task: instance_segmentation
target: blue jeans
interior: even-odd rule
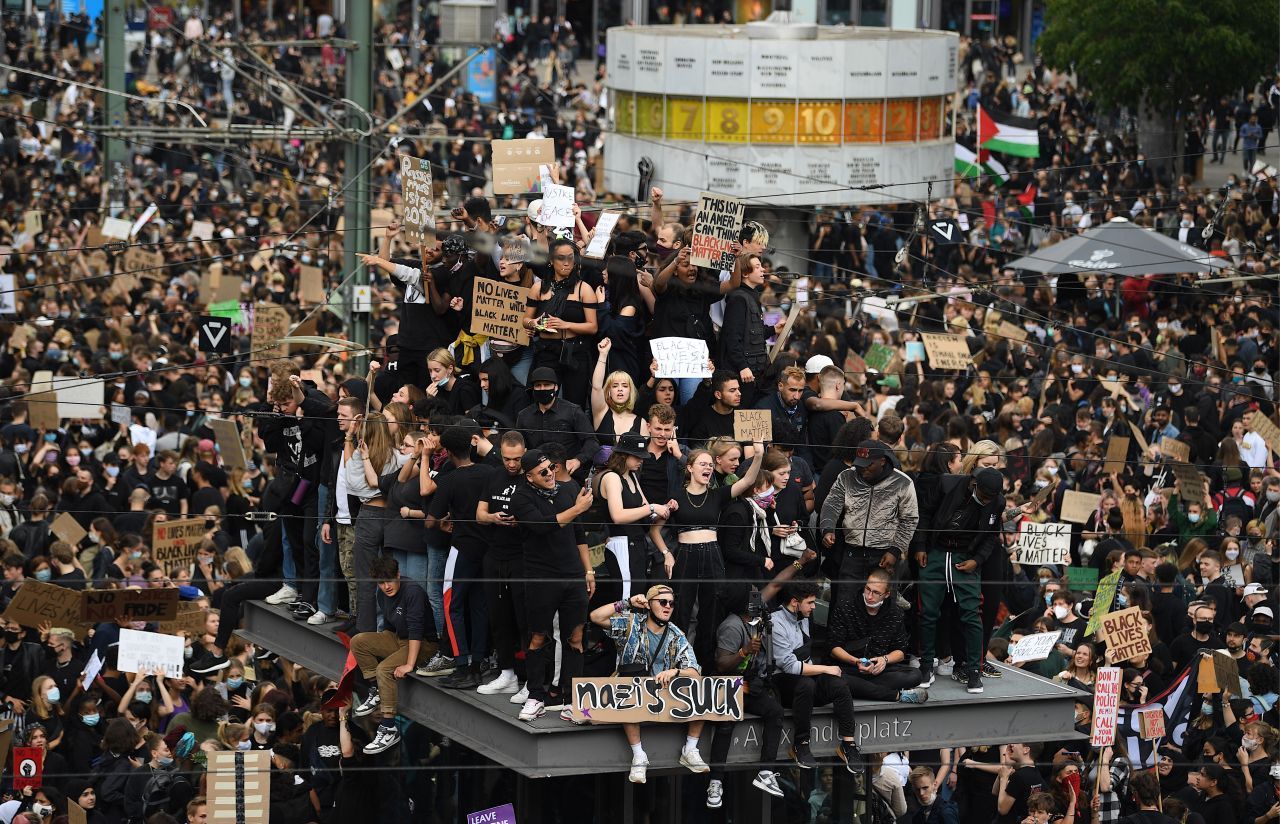
[[[514,379],[522,385],[528,385],[528,376],[532,369],[534,359],[532,346],[527,346],[521,354],[518,360],[511,364],[511,370]]]
[[[333,541],[325,542],[322,538],[322,529],[329,498],[332,494],[330,487],[321,484],[318,488],[318,504],[316,542],[319,558],[320,578],[317,600],[317,609],[331,617],[337,608],[336,600],[337,582],[342,578],[339,572],[336,536],[336,526],[333,531]]]
[[[443,582],[449,550],[448,546],[444,547],[428,546],[427,557],[426,591],[438,632],[443,633],[445,626],[443,588]]]
[[[413,581],[426,589],[429,572],[429,557],[427,553],[421,552],[413,552],[397,549],[390,549],[391,554],[397,561],[402,579]]]
[[[698,388],[702,384],[702,379],[698,378],[677,378],[676,381],[678,388],[678,396],[682,406],[688,403],[693,397]]]
[[[296,587],[296,581],[297,573],[287,531],[288,530],[281,530],[282,560],[282,573],[285,583]]]

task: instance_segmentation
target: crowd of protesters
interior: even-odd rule
[[[461,87],[432,48],[399,69],[387,52],[409,50],[403,18],[381,25],[373,119],[397,138],[368,169],[377,253],[361,258],[372,278],[370,369],[356,373],[352,352],[267,356],[252,347],[252,305],[276,304],[323,336],[351,337],[339,314],[301,300],[304,267],[321,267],[327,292],[345,287],[338,217],[355,172],[342,168],[342,140],[266,139],[229,148],[185,137],[130,144],[131,161],[119,171],[103,168],[100,97],[77,84],[101,81],[78,20],[60,28],[6,15],[5,55],[17,65],[0,100],[0,240],[13,284],[0,360],[0,608],[30,580],[73,588],[172,587],[208,613],[203,632],[184,631],[184,677],[119,672],[115,642],[127,620],[87,628],[5,622],[0,691],[18,741],[45,749],[43,783],[0,805],[3,822],[57,820],[75,800],[96,824],[204,822],[208,751],[270,749],[272,822],[336,821],[408,796],[449,821],[448,798],[374,770],[411,747],[428,762],[450,743],[398,715],[398,685],[409,677],[479,694],[529,724],[558,709],[563,724],[581,722],[566,705],[568,684],[579,675],[739,673],[765,732],[751,783],[802,821],[1016,822],[1280,819],[1280,742],[1274,620],[1280,575],[1280,472],[1261,420],[1276,418],[1277,306],[1274,279],[1278,218],[1274,181],[1243,171],[1220,193],[1199,190],[1172,158],[1146,158],[1132,135],[1102,131],[1087,94],[1039,66],[1017,81],[974,43],[960,101],[1040,118],[1041,156],[934,202],[775,219],[814,221],[811,249],[772,249],[782,226],[748,220],[724,272],[690,264],[691,203],[668,203],[659,187],[625,210],[602,259],[584,257],[601,206],[626,199],[597,189],[608,125],[602,81],[576,78],[565,24],[503,22],[495,104]],[[1205,649],[1227,649],[1240,679],[1177,706],[1170,739],[1154,748],[1091,752],[1080,739],[915,753],[861,753],[854,720],[859,699],[919,705],[944,690],[978,702],[1015,668],[1077,688],[1076,730],[1088,734],[1097,668],[1123,667],[1124,704],[1139,707],[1199,686],[1194,669]],[[131,122],[184,128],[196,122],[175,100],[237,123],[312,126],[340,109],[345,61],[338,46],[242,47],[231,13],[158,25],[132,57]],[[1238,278],[1223,282],[1102,270],[1044,277],[1009,267],[1014,258],[1120,215],[1229,261]],[[236,637],[246,602],[260,599],[319,629],[348,632],[360,677],[349,702],[328,681]],[[486,139],[553,137],[557,178],[575,187],[577,227],[557,233],[524,216],[527,200],[492,196]],[[1120,662],[1086,632],[1096,578],[1119,574],[1114,608],[1141,606],[1153,653]],[[1024,568],[1010,549],[1022,522],[1060,522],[1071,491],[1099,494],[1096,510],[1071,527],[1070,564]],[[437,187],[435,239],[410,246],[401,232],[398,152],[431,159]],[[472,287],[484,278],[529,288],[522,346],[471,330]],[[706,779],[706,806],[723,805],[731,730],[692,722],[678,763]],[[242,284],[231,356],[198,350],[211,264]],[[49,419],[40,371],[104,385],[103,417]],[[155,522],[203,516],[209,528],[192,563],[163,566],[151,558]],[[711,358],[706,379],[664,377],[648,341],[665,336],[702,340]],[[342,36],[342,24],[326,16],[243,21],[264,38]],[[922,331],[962,336],[974,365],[941,371],[915,355]],[[820,763],[808,738],[810,712],[828,704],[837,722],[836,767]],[[965,242],[940,247],[912,228],[918,210],[927,218],[968,215]],[[1009,648],[1025,634],[1062,632],[1047,660],[1013,665]],[[769,410],[769,442],[734,440],[735,410]],[[156,213],[125,243],[96,240],[106,214],[134,221],[155,203]],[[640,727],[625,726],[633,783],[646,783],[649,760]],[[875,791],[860,808],[831,785],[867,768]],[[1165,438],[1184,444],[1202,487],[1178,484]],[[123,275],[128,246],[162,251],[164,263]],[[994,309],[1028,334],[1016,341],[983,322]],[[53,523],[65,512],[85,534],[72,543]],[[1121,466],[1105,465],[1115,437],[1130,440]],[[81,678],[93,652],[104,665],[86,687]],[[189,240],[196,221],[213,223],[212,239]],[[245,439],[228,441],[216,419],[232,421]],[[825,627],[810,621],[819,599],[830,605]],[[774,350],[793,304],[804,309]],[[879,344],[897,357],[865,366]],[[781,747],[788,715],[798,731]]]

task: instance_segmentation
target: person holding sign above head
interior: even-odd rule
[[[716,344],[710,308],[741,285],[742,270],[735,266],[729,279],[719,282],[710,277],[700,276],[700,268],[690,263],[690,248],[682,245],[676,254],[672,254],[654,279],[652,290],[655,296],[653,319],[650,329],[651,338],[671,337],[700,339],[708,343],[708,351],[714,352]],[[678,378],[680,403],[689,403],[702,380],[696,378]],[[732,373],[737,377],[738,369]]]
[[[590,615],[592,623],[604,629],[615,642],[618,652],[616,675],[620,677],[652,677],[665,687],[677,676],[694,677],[702,673],[692,648],[682,631],[671,622],[676,600],[673,590],[668,585],[656,584],[643,594],[596,608]],[[628,780],[633,783],[646,783],[649,761],[642,745],[639,723],[623,723],[623,729],[633,754]],[[686,740],[678,762],[695,773],[706,773],[710,769],[697,749],[705,721],[689,721]]]
[[[551,276],[542,278],[529,292],[529,304],[522,323],[534,338],[534,366],[551,368],[555,372],[565,398],[580,407],[585,407],[589,398],[591,370],[588,342],[598,331],[597,311],[598,303],[596,291],[581,279],[579,251],[571,240],[559,238],[552,241],[549,248]]]
[[[764,452],[763,443],[755,442],[753,459],[740,478],[730,485],[709,486],[716,466],[711,451],[700,449],[689,452],[685,483],[673,496],[676,506],[668,518],[658,517],[650,527],[650,537],[662,554],[665,572],[673,581],[680,603],[675,620],[679,626],[689,626],[695,602],[701,615],[699,629],[693,641],[701,660],[711,660],[714,647],[714,634],[719,621],[718,606],[719,588],[725,577],[724,561],[718,545],[716,531],[721,517],[731,500],[751,491],[759,475]],[[661,527],[667,523],[676,530],[678,544],[674,555],[667,545]]]

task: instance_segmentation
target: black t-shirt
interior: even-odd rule
[[[690,495],[686,487],[682,486],[673,497],[679,506],[669,522],[681,532],[699,529],[715,529],[718,525],[721,514],[733,497],[731,486],[722,486],[707,490],[700,494]]]
[[[1031,766],[1023,766],[1018,768],[1010,775],[1005,792],[1015,800],[1010,812],[999,818],[999,824],[1020,824],[1028,814],[1027,802],[1031,795],[1042,791],[1044,787],[1044,779],[1039,770]]]
[[[163,508],[167,514],[179,514],[181,510],[181,500],[187,496],[188,492],[187,484],[176,474],[172,475],[166,479],[159,478],[157,474],[153,472],[144,479],[143,484],[152,493],[147,507],[158,507]]]
[[[479,501],[484,497],[496,472],[493,467],[473,464],[459,468],[437,479],[437,487],[429,506],[428,514],[437,519],[450,515],[453,521],[452,546],[464,552],[483,553],[488,542],[486,532],[475,520]]]
[[[524,554],[524,572],[531,579],[539,574],[555,577],[576,577],[585,574],[577,545],[585,540],[580,527],[574,524],[559,525],[555,516],[573,506],[580,490],[576,482],[566,481],[559,484],[553,496],[549,498],[527,482],[520,483],[512,497],[511,505],[513,513],[519,522]]]
[[[488,511],[491,515],[501,513],[514,515],[512,508],[512,498],[519,486],[527,484],[522,474],[510,475],[504,469],[495,473],[486,491],[484,499],[488,505]],[[514,527],[488,525],[484,527],[491,551],[497,560],[504,561],[519,560],[523,552],[520,528]]]
[[[647,501],[657,504],[666,504],[672,497],[671,480],[672,474],[668,469],[672,463],[678,463],[678,459],[669,452],[663,452],[660,457],[654,457],[651,452],[646,452],[643,463],[638,472],[639,483]],[[678,467],[675,474],[678,478],[679,472]]]

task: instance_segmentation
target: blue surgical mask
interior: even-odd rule
[[[447,388],[448,383],[450,378],[446,377],[436,382],[437,386],[440,388]]]
[[[246,751],[251,748],[251,742],[247,739],[246,739],[239,742],[236,747],[237,750]]]
[[[1047,606],[1051,605],[1052,601],[1053,593],[1044,593],[1044,601]]]
[[[142,552],[139,550],[135,550],[130,553],[130,560],[138,560],[142,558]]]
[[[57,686],[53,686],[46,694],[46,698],[51,704],[55,704],[59,702],[61,698],[60,690]]]
[[[54,443],[57,441],[57,437],[56,433],[46,433],[44,438],[47,443]]]
[[[1201,707],[1201,714],[1207,716],[1212,714],[1213,710],[1213,706],[1211,701],[1203,701]]]
[[[157,759],[158,764],[163,767],[171,767],[174,763],[174,758],[171,756],[165,756]]]
[[[105,469],[107,475],[113,478],[118,477],[120,470],[119,466],[107,466]]]
[[[124,355],[123,351],[113,351],[108,354],[111,361],[118,361],[122,359]]]
[[[101,719],[100,714],[94,712],[93,714],[82,716],[82,721],[86,726],[93,727],[97,726]]]
[[[1128,606],[1129,600],[1127,595],[1122,592],[1118,592],[1115,599],[1117,606],[1123,608]]]
[[[150,704],[153,699],[152,692],[139,692],[135,694],[135,699],[145,704]]]
[[[244,683],[244,677],[231,677],[226,680],[226,684],[229,689],[234,690],[240,688]]]
[[[1187,518],[1188,522],[1194,524],[1199,522],[1201,518],[1200,513],[1188,513]]]
[[[244,388],[249,388],[252,384],[252,378],[245,376],[241,376],[239,379],[239,385]]]
[[[35,579],[42,582],[47,582],[51,580],[52,574],[50,569],[42,569],[35,572]]]

